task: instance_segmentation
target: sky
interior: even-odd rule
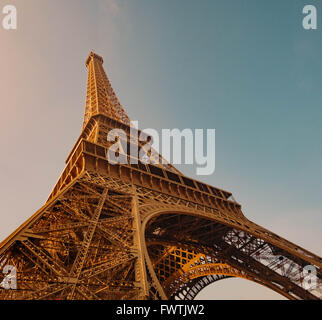
[[[85,103],[87,72],[84,61],[91,49],[103,56],[105,69],[120,100],[132,120],[138,120],[141,129],[204,128],[216,129],[216,170],[212,176],[196,177],[194,166],[184,166],[179,168],[184,174],[232,192],[235,198],[242,206],[244,214],[251,220],[301,246],[321,256],[322,252],[321,237],[322,215],[321,191],[322,183],[322,129],[320,123],[322,116],[322,57],[322,28],[319,23],[322,7],[320,0],[292,0],[199,0],[68,0],[0,0],[0,9],[8,4],[16,5],[18,15],[18,29],[7,31],[0,26],[0,106],[1,110],[0,125],[1,169],[0,240],[7,236],[44,204],[64,167],[64,162],[80,133]],[[241,279],[229,279],[207,287],[198,297],[208,299],[277,299],[282,298],[267,289]],[[308,4],[316,5],[318,15],[318,30],[304,30],[302,26],[302,8]]]

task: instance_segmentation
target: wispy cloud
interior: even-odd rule
[[[123,0],[102,0],[100,4],[101,9],[104,10],[104,13],[107,14],[114,16],[116,16],[120,14],[121,10],[124,5],[125,1]]]
[[[107,0],[107,6],[111,13],[114,15],[118,14],[120,10],[119,2],[116,0]]]

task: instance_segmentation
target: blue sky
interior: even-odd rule
[[[322,210],[321,198],[322,174],[321,84],[322,80],[322,32],[319,23],[322,8],[321,1],[283,0],[260,1],[250,0],[171,0],[83,0],[55,1],[17,0],[9,2],[16,5],[18,12],[18,31],[5,31],[0,28],[0,81],[1,95],[0,144],[3,151],[0,163],[2,178],[0,182],[2,194],[0,235],[3,239],[43,204],[64,166],[64,161],[80,132],[85,102],[86,78],[85,58],[92,49],[104,57],[104,66],[121,102],[132,119],[139,120],[140,128],[216,128],[216,171],[212,176],[196,177],[194,167],[179,168],[186,174],[233,192],[248,218],[318,254],[322,254],[321,240]],[[318,29],[307,31],[302,28],[302,8],[308,4],[316,5],[318,12]],[[256,286],[248,291],[267,298],[271,295]],[[220,291],[222,297],[232,297],[242,291],[233,293],[226,288]],[[206,297],[216,297],[216,286],[206,291]],[[241,279],[240,288],[248,288]],[[0,7],[9,3],[0,0]]]

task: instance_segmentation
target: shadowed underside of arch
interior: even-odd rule
[[[228,279],[232,277],[218,274],[214,274],[212,275],[203,276],[196,278],[192,279],[189,281],[172,296],[171,299],[176,300],[194,300],[199,293],[205,288],[210,285],[220,280]]]
[[[305,285],[306,273],[304,268],[308,263],[291,255],[287,250],[282,249],[266,240],[260,238],[237,228],[192,214],[165,213],[152,215],[146,225],[146,241],[153,268],[166,296],[171,299],[193,299],[204,287],[217,280],[232,277],[239,277],[255,282],[271,289],[289,299],[313,299],[321,294],[315,286],[308,289]],[[319,281],[319,274],[316,281]]]

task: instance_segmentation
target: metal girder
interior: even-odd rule
[[[70,287],[70,285],[61,284],[53,283],[55,284],[50,284],[46,286],[41,288],[38,290],[31,293],[30,294],[23,297],[24,300],[41,300],[46,298]]]
[[[89,278],[94,277],[110,269],[128,262],[136,258],[136,256],[130,253],[131,254],[127,254],[120,256],[116,256],[111,262],[110,260],[97,266],[95,266],[91,268],[83,270],[80,275],[83,278]]]
[[[81,249],[79,250],[71,270],[70,274],[75,277],[77,282],[80,275],[87,256],[87,253],[95,231],[104,203],[105,203],[108,190],[109,189],[105,188],[99,200],[99,202],[96,209],[94,214],[91,220],[82,245]],[[75,284],[67,298],[67,299],[71,299],[73,297],[74,291],[76,287],[76,284]]]
[[[21,242],[32,254],[33,254],[35,258],[48,268],[54,273],[59,276],[60,275],[66,274],[66,270],[49,256],[40,248],[38,247],[29,240],[25,240]]]

